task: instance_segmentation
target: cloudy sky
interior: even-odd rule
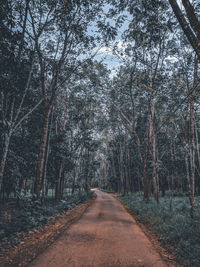
[[[98,52],[96,57],[95,58],[100,61],[103,61],[108,67],[111,71],[112,74],[111,75],[115,74],[116,69],[120,66],[121,62],[120,58],[117,56],[113,54],[113,48],[117,41],[117,46],[119,50],[124,48],[124,43],[123,45],[121,36],[124,31],[128,28],[129,21],[131,20],[130,15],[127,11],[125,14],[127,17],[127,19],[122,26],[118,31],[118,35],[115,41],[109,44],[109,46],[106,46],[102,45],[102,46],[98,48]],[[177,2],[179,5],[182,10],[183,8],[181,1],[182,0],[177,0]],[[110,25],[114,25],[114,20],[109,20]],[[176,61],[178,59],[172,58],[167,58],[170,60]],[[109,9],[109,6],[106,6],[105,9],[106,13]]]

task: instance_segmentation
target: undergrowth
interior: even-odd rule
[[[126,205],[128,209],[132,210],[133,212],[139,220],[149,226],[152,231],[158,235],[160,241],[165,247],[169,248],[169,244],[173,248],[173,252],[176,257],[178,261],[186,266],[190,266],[199,267],[200,265],[200,197],[196,197],[195,201],[196,203],[194,218],[191,220],[190,213],[190,207],[188,197],[184,196],[178,196],[174,197],[173,202],[173,206],[171,210],[169,203],[170,201],[168,196],[160,198],[160,204],[157,204],[155,200],[152,198],[148,201],[144,201],[141,194],[137,193],[132,195],[120,196],[120,200]]]
[[[50,199],[46,201],[44,205],[40,205],[37,201],[32,201],[32,198],[27,198],[20,203],[20,207],[14,208],[10,211],[10,216],[6,219],[0,218],[1,227],[0,228],[0,241],[5,238],[9,240],[11,245],[16,245],[18,242],[17,238],[15,238],[17,233],[30,231],[33,228],[37,228],[47,223],[50,216],[52,216],[73,208],[77,205],[86,201],[91,198],[92,198],[93,194],[90,190],[88,193],[83,192],[79,193],[75,193],[74,195],[66,195],[64,199],[59,201],[50,200]]]
[[[110,189],[99,189],[102,191],[106,193],[116,193],[114,190]]]

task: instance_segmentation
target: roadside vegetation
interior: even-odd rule
[[[185,251],[195,250],[194,258],[191,262],[195,264],[198,250],[197,240],[199,216],[200,172],[200,48],[199,44],[200,36],[199,23],[200,9],[199,1],[155,0],[120,1],[116,0],[53,1],[45,0],[2,0],[0,8],[0,200],[0,211],[1,237],[12,236],[18,231],[27,230],[45,223],[51,214],[70,208],[88,197],[90,187],[98,187],[127,196],[134,192],[143,192],[143,197],[130,197],[131,206],[138,207],[138,214],[142,215],[143,210],[154,220],[164,242],[176,245],[172,240],[172,236],[188,236],[180,244],[177,255],[186,261]],[[64,195],[67,189],[71,190],[71,196]],[[175,197],[175,192],[181,192],[182,196]]]
[[[196,211],[192,220],[190,214],[190,204],[187,196],[179,193],[175,193],[174,195],[172,208],[170,208],[170,198],[168,194],[164,197],[161,196],[159,206],[154,199],[155,198],[151,198],[147,201],[144,201],[143,197],[140,192],[134,194],[129,194],[125,196],[120,195],[120,199],[130,211],[132,211],[138,221],[144,224],[152,231],[157,235],[158,239],[165,248],[176,257],[177,261],[182,264],[186,266],[193,266],[197,267],[200,266],[200,223],[199,225],[200,217],[200,197],[195,197],[195,209]]]
[[[42,206],[40,202],[38,202],[33,200],[29,197],[24,197],[19,200],[17,207],[13,198],[5,205],[1,205],[0,238],[0,242],[7,242],[11,246],[17,245],[19,241],[18,240],[17,235],[20,233],[25,233],[29,231],[34,228],[35,229],[39,228],[45,224],[51,223],[51,217],[62,213],[73,208],[78,205],[85,202],[93,197],[93,191],[84,192],[86,191],[76,192],[72,195],[69,190],[65,190],[64,195],[62,200],[56,201],[52,198],[51,193],[45,200]]]

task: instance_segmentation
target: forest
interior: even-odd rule
[[[199,86],[200,70],[199,66],[200,52],[200,2],[195,0],[148,0],[99,0],[1,0],[0,15],[0,240],[14,246],[18,244],[16,234],[47,224],[49,216],[68,210],[94,197],[91,188],[98,188],[105,192],[117,194],[119,199],[136,217],[139,222],[148,226],[158,237],[162,245],[170,251],[182,266],[200,266],[200,123]]]

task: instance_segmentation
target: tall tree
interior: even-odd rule
[[[185,16],[183,12],[180,8],[178,2],[177,4],[177,0],[169,0],[169,2],[172,8],[177,19],[189,42],[193,48],[197,55],[200,60],[200,23],[195,13],[194,7],[192,5],[189,0],[182,0],[182,3],[185,9],[187,17]],[[189,24],[188,22],[189,20]]]
[[[1,18],[0,29],[2,36],[2,45],[0,46],[1,60],[1,77],[0,75],[1,83],[0,92],[1,96],[0,111],[1,128],[2,132],[1,139],[2,150],[0,154],[1,155],[0,172],[0,189],[4,178],[4,174],[11,138],[23,121],[25,121],[32,112],[41,104],[42,100],[38,100],[38,103],[35,103],[35,106],[29,103],[27,104],[26,100],[31,84],[33,68],[34,68],[34,56],[35,52],[33,47],[29,46],[25,41],[25,30],[27,22],[27,17],[29,2],[27,0],[25,7],[19,7],[16,2],[13,6],[9,1],[3,1],[1,7]],[[24,110],[24,106],[26,106],[27,110]]]
[[[61,3],[60,1],[50,2],[48,1],[41,3],[41,1],[32,1],[29,7],[30,23],[27,28],[27,33],[32,39],[35,45],[38,61],[40,68],[40,77],[41,87],[44,103],[44,114],[42,135],[38,160],[38,165],[34,191],[38,199],[40,196],[40,191],[42,187],[47,139],[50,114],[55,101],[56,95],[58,90],[64,82],[68,81],[71,75],[78,67],[80,61],[78,60],[80,53],[88,52],[88,48],[94,48],[94,37],[88,34],[88,28],[91,21],[94,21],[95,16],[101,9],[101,3],[94,1],[85,1],[81,3],[75,1],[74,3],[68,2]]]

